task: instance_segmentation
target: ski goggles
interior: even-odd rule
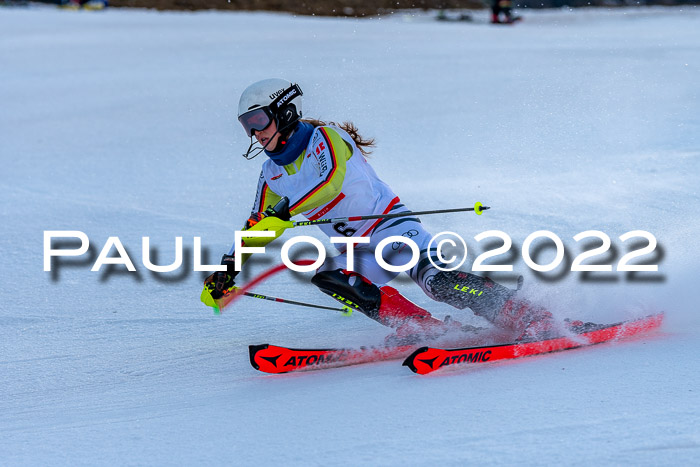
[[[268,107],[264,107],[255,109],[245,113],[238,117],[238,119],[246,132],[247,136],[252,137],[254,131],[261,131],[268,127],[273,119],[273,115]]]

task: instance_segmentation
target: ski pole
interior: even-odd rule
[[[311,308],[324,309],[333,311],[337,311],[341,312],[345,316],[350,316],[353,310],[347,306],[343,306],[342,308],[338,308],[296,301],[275,297],[265,295],[246,291],[241,294],[243,295],[255,298],[289,304],[307,307]]]
[[[327,309],[335,311],[339,311],[348,317],[352,312],[352,309],[344,305],[342,309],[293,301],[274,297],[270,297],[250,292],[250,289],[270,277],[282,271],[287,270],[286,264],[280,264],[268,270],[254,278],[251,282],[223,296],[221,299],[215,300],[217,306],[213,308],[215,314],[221,314],[223,309],[242,296],[246,296],[278,302],[323,309]],[[302,260],[293,261],[297,266],[307,266],[315,262],[312,260]]]
[[[425,215],[458,212],[463,212],[474,211],[477,215],[481,215],[484,210],[490,209],[490,206],[483,206],[479,201],[473,207],[467,208],[459,208],[439,210],[422,211],[414,212],[406,212],[391,214],[382,214],[358,216],[331,218],[293,222],[293,227],[344,222],[348,222],[377,219],[389,219],[401,217]]]

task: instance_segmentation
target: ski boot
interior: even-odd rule
[[[574,333],[579,334],[595,330],[600,328],[601,324],[596,323],[592,322],[584,322],[581,320],[577,320],[565,319],[564,324],[567,330]]]
[[[515,341],[525,341],[538,340],[552,338],[557,336],[556,324],[551,313],[540,307],[536,306],[525,300],[518,300],[510,299],[504,306],[497,315],[494,322],[497,326],[514,330],[519,334]]]
[[[459,271],[440,271],[429,282],[430,290],[435,299],[453,306],[459,309],[470,308],[475,314],[484,318],[496,326],[517,332],[519,340],[530,339],[551,335],[555,332],[553,316],[543,308],[534,306],[527,301],[516,297],[516,291],[507,288],[487,278]]]

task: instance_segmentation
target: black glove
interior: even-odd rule
[[[239,271],[235,271],[235,256],[226,254],[222,256],[221,265],[227,265],[227,271],[219,271],[215,272],[206,278],[205,283],[213,299],[218,300],[231,290],[235,285],[234,279],[238,275]]]
[[[253,213],[249,219],[246,222],[243,230],[247,230],[249,229],[266,217],[276,217],[287,222],[291,217],[289,210],[289,201],[287,197],[283,197],[274,207],[268,207],[264,212],[258,213]]]

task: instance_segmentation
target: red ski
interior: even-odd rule
[[[452,349],[444,349],[425,347],[419,348],[406,358],[403,364],[418,374],[426,374],[448,366],[464,364],[471,364],[524,357],[565,350],[606,342],[643,333],[660,326],[663,319],[663,312],[642,318],[608,325],[595,325],[582,327],[571,336],[535,341]]]
[[[294,371],[338,367],[379,361],[394,360],[405,358],[417,346],[411,345],[392,347],[365,347],[341,349],[294,349],[266,344],[249,346],[250,362],[255,369],[268,373],[284,373]]]

